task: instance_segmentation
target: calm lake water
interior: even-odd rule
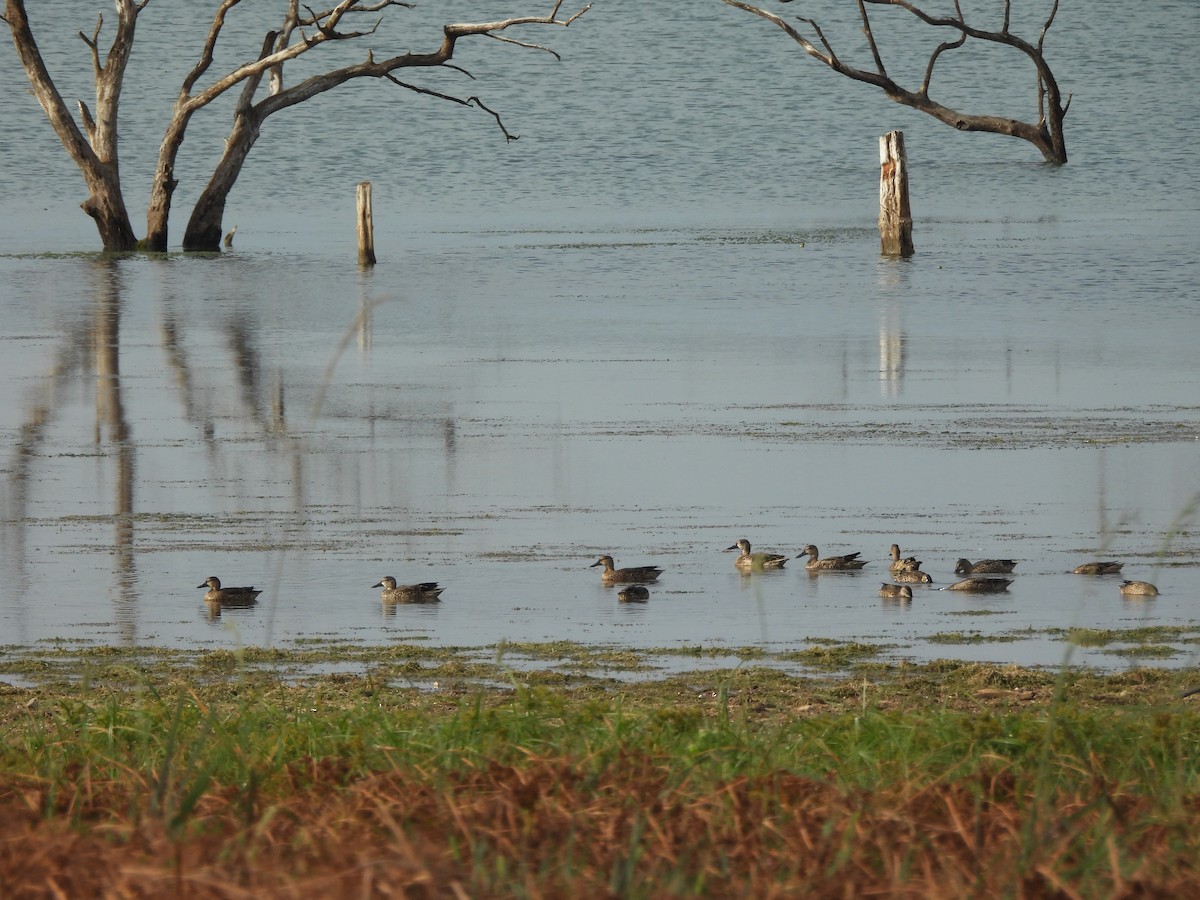
[[[1190,64],[1200,29],[1192,4],[1065,3],[1045,45],[1063,87],[1074,94],[1067,122],[1069,165],[1050,169],[1031,147],[1007,138],[959,134],[824,70],[772,25],[722,5],[600,1],[570,30],[525,32],[564,58],[484,40],[464,47],[459,60],[478,80],[436,72],[421,84],[482,97],[521,138],[507,146],[490,116],[381,86],[344,90],[270,120],[232,197],[225,223],[238,226],[236,248],[218,258],[99,258],[93,225],[78,209],[84,187],[28,93],[10,45],[0,51],[3,174],[0,271],[0,643],[21,647],[51,641],[180,647],[289,646],[310,638],[476,647],[563,639],[638,648],[799,649],[824,639],[892,644],[895,658],[961,658],[1054,666],[1069,653],[1059,629],[1178,626],[1174,655],[1151,664],[1194,665],[1200,625],[1200,263],[1200,191],[1188,160],[1200,119]],[[193,2],[163,0],[145,11],[121,115],[127,198],[139,226],[166,106],[192,59],[176,29],[204,34]],[[938,587],[950,583],[958,556],[1020,559],[1010,593],[984,597],[918,589],[910,607],[887,605],[876,596],[892,541],[923,559]],[[906,131],[918,254],[907,262],[880,259],[876,229],[879,134]],[[972,109],[1029,116],[1030,75],[991,58],[947,68],[939,97]],[[744,536],[763,551],[861,552],[873,561],[862,574],[809,577],[796,560],[785,571],[744,578],[723,549]],[[229,120],[222,107],[196,119],[182,157],[172,238],[177,241]],[[589,566],[603,552],[624,566],[655,562],[667,570],[646,604],[622,605]],[[496,17],[493,4],[449,2],[401,15],[412,32],[390,31],[401,48],[431,46],[443,21]],[[209,575],[265,589],[257,607],[210,619],[195,585]],[[442,604],[383,610],[371,585],[385,575],[446,586]],[[354,247],[354,184],[374,182],[378,266],[360,270]],[[1125,577],[1155,581],[1161,598],[1123,601],[1115,579],[1070,576],[1072,566],[1096,557],[1125,560]],[[46,46],[66,97],[88,96],[78,38]],[[62,3],[35,9],[34,27],[91,31],[95,10]],[[853,3],[807,3],[851,47]],[[1115,668],[1148,663],[1109,647],[1071,650],[1070,660]],[[240,20],[231,37],[257,48],[263,25]],[[937,636],[961,631],[980,642],[944,644]],[[921,72],[916,53],[890,70]]]

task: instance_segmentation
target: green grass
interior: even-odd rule
[[[288,848],[319,844],[330,859],[376,845],[385,858],[400,827],[435,885],[460,876],[473,894],[492,896],[519,893],[643,896],[703,892],[749,894],[850,890],[1019,895],[1066,885],[1085,897],[1115,894],[1131,885],[1184,893],[1198,886],[1194,863],[1200,844],[1193,822],[1200,807],[1200,718],[1178,694],[1193,684],[1183,673],[1149,670],[1109,676],[941,662],[923,666],[878,667],[856,677],[799,678],[767,665],[701,673],[625,685],[603,679],[547,682],[510,675],[506,684],[450,692],[398,687],[376,673],[331,675],[296,685],[246,666],[199,682],[191,669],[144,671],[105,661],[90,677],[51,687],[2,690],[0,812],[36,809],[45,829],[63,820],[107,855],[164,842],[145,866],[185,867],[188,854],[220,861],[203,876],[258,889],[301,877]],[[86,865],[59,861],[77,891],[135,890],[131,882],[89,882],[108,870]]]

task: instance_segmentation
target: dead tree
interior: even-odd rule
[[[1031,43],[1010,32],[1011,0],[1004,0],[1003,22],[998,31],[980,28],[967,23],[959,0],[954,0],[954,16],[933,16],[908,0],[856,0],[863,31],[873,60],[873,69],[855,68],[840,59],[818,23],[810,18],[796,17],[796,21],[808,26],[815,38],[816,43],[782,17],[740,0],[722,0],[727,4],[766,19],[781,28],[809,55],[846,77],[880,87],[890,100],[926,113],[961,131],[980,131],[1012,136],[1028,141],[1040,151],[1047,162],[1060,165],[1068,161],[1062,125],[1070,103],[1069,94],[1064,103],[1057,81],[1043,53],[1045,38],[1057,15],[1059,1],[1054,0],[1035,44]],[[969,39],[1003,45],[1025,55],[1032,64],[1036,75],[1037,120],[1029,122],[1004,117],[964,113],[931,100],[929,92],[935,66],[942,54],[962,47]],[[938,44],[926,63],[922,82],[916,90],[905,89],[890,77],[878,48],[867,11],[867,5],[899,7],[926,24],[957,32],[957,38]]]
[[[166,127],[151,186],[145,239],[137,241],[122,195],[118,147],[118,105],[139,16],[152,0],[116,0],[116,34],[106,52],[100,46],[103,15],[91,35],[79,34],[90,53],[95,86],[95,113],[81,100],[77,122],[45,65],[27,16],[25,0],[7,0],[2,20],[9,26],[15,46],[36,97],[71,158],[82,172],[90,196],[80,206],[95,220],[104,249],[166,251],[172,198],[177,185],[176,160],[192,116],[229,91],[239,90],[234,122],[220,159],[192,211],[183,239],[184,250],[219,251],[225,203],[267,117],[358,78],[386,79],[402,89],[484,110],[496,120],[506,140],[515,140],[499,116],[476,96],[458,97],[402,80],[395,74],[401,70],[442,67],[468,73],[450,62],[460,38],[483,35],[517,46],[558,54],[546,47],[499,34],[517,26],[569,26],[591,7],[586,5],[567,17],[559,16],[563,0],[553,0],[550,14],[444,25],[441,44],[423,53],[407,52],[377,61],[369,50],[361,62],[332,69],[285,87],[284,72],[287,62],[336,42],[360,39],[375,33],[383,17],[396,8],[412,8],[415,4],[398,0],[337,0],[331,8],[315,12],[299,0],[280,0],[285,9],[279,30],[269,31],[245,63],[210,77],[215,48],[229,15],[243,0],[219,0],[197,63],[183,81]],[[351,21],[367,22],[367,13],[372,16],[365,28],[353,30]],[[268,83],[263,96],[258,96],[264,80]]]

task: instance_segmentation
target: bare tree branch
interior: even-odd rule
[[[236,108],[241,112],[248,110],[252,107],[254,96],[261,81],[263,71],[246,80]],[[265,36],[260,50],[259,59],[268,56],[272,51],[271,49],[277,38],[277,32],[268,32]]]
[[[103,14],[99,13],[97,19],[97,23],[94,30],[93,35],[90,39],[81,31],[78,34],[80,38],[90,49],[93,66],[93,70],[94,78],[98,79],[102,73],[102,67],[99,58],[98,42],[99,36],[103,23]]]
[[[815,21],[797,16],[797,20],[812,27],[827,52],[823,53],[796,28],[780,16],[739,0],[723,0],[726,4],[743,10],[775,24],[797,43],[810,56],[820,61],[836,71],[841,70],[832,47]],[[781,0],[782,3],[790,0]]]
[[[856,0],[868,45],[875,64],[874,72],[844,64],[815,20],[802,17],[796,19],[813,30],[824,52],[792,24],[781,17],[742,0],[722,0],[727,4],[771,22],[788,34],[807,54],[846,77],[880,87],[889,99],[924,112],[962,131],[982,131],[1018,137],[1034,145],[1048,162],[1062,165],[1067,159],[1062,123],[1070,104],[1070,95],[1063,104],[1057,81],[1043,54],[1045,37],[1056,17],[1059,0],[1055,0],[1035,46],[1010,32],[1011,0],[1003,0],[1003,26],[997,31],[976,27],[966,21],[959,0],[954,1],[954,16],[933,15],[909,0]],[[1003,117],[965,113],[933,101],[929,95],[935,65],[944,53],[964,46],[968,38],[1009,47],[1026,56],[1033,65],[1037,76],[1037,121],[1033,123]],[[888,76],[866,10],[867,5],[899,7],[929,26],[950,28],[957,32],[957,39],[940,43],[932,52],[926,64],[921,85],[915,91],[904,88]]]
[[[494,118],[501,130],[507,142],[518,140],[520,136],[510,133],[505,126],[499,114],[487,106],[476,96],[461,98],[423,87],[404,82],[389,73],[383,77],[399,86],[416,93],[434,97],[464,106],[474,106],[488,113]],[[473,76],[458,67],[452,67],[461,71],[473,80]]]
[[[77,104],[86,135],[89,143],[94,144],[96,135],[96,123],[87,104],[82,100],[78,100]]]
[[[223,0],[214,15],[199,61],[184,79],[179,95],[184,96],[189,94],[197,81],[208,69],[211,65],[217,42],[225,23],[226,15],[231,8],[239,4],[242,0]]]
[[[879,74],[886,77],[886,70],[876,43],[874,37],[863,0],[857,0],[861,20],[863,24],[863,30],[868,42],[871,53],[876,65],[876,69]],[[828,46],[823,34],[817,29],[822,41]],[[813,28],[817,27],[813,22]]]
[[[962,32],[956,40],[942,43],[933,51],[927,64],[924,76],[918,93],[924,96],[928,96],[929,87],[932,80],[935,64],[944,52],[964,46],[966,39],[966,34]],[[954,0],[959,23],[963,21],[963,16],[959,0]],[[1005,0],[1007,6],[1008,0]]]
[[[1046,35],[1053,23],[1056,17],[1059,5],[1059,0],[1054,0],[1052,8],[1043,26],[1038,39],[1037,50],[1042,51]],[[1006,27],[1007,25],[1007,9],[1006,11]]]
[[[546,52],[554,56],[557,60],[562,61],[562,56],[551,48],[542,45],[526,42],[503,36],[489,33],[486,36],[500,42],[522,47],[528,49],[532,49]]]

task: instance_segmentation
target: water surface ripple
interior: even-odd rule
[[[239,226],[236,249],[218,258],[99,258],[91,225],[77,209],[83,189],[28,94],[0,91],[7,187],[0,195],[6,252],[0,259],[0,578],[0,643],[16,646],[58,641],[179,647],[288,646],[311,638],[465,646],[568,640],[627,647],[794,650],[824,639],[883,643],[896,658],[959,658],[1032,664],[1194,665],[1200,573],[1200,373],[1196,244],[1200,198],[1186,159],[1199,104],[1179,63],[1197,42],[1197,21],[1156,7],[1131,14],[1112,1],[1065,5],[1047,43],[1072,100],[1067,167],[1049,169],[1019,142],[954,132],[825,73],[764,24],[718,4],[690,6],[686,38],[656,4],[602,3],[554,42],[564,62],[481,46],[467,61],[522,139],[505,147],[486,118],[375,88],[274,121],[238,185],[226,221]],[[878,135],[897,126],[907,131],[918,255],[904,262],[879,259],[875,219]],[[957,557],[1020,559],[1009,593],[978,597],[916,587],[911,606],[886,605],[877,595],[891,542],[923,559],[938,588],[952,581]],[[872,563],[861,573],[808,576],[797,559],[784,571],[745,578],[722,550],[741,537],[768,551],[862,552]],[[162,84],[133,77],[124,139],[134,209],[157,146]],[[1121,645],[1069,649],[1066,629],[1179,626],[1165,658],[1117,655]],[[602,553],[667,570],[646,604],[623,605],[588,566]],[[378,267],[360,271],[354,258],[353,184],[374,180]],[[265,589],[257,607],[210,617],[195,586],[209,575]],[[385,575],[446,585],[442,604],[383,609],[370,586]],[[184,211],[224,124],[211,116],[189,138],[178,200]],[[1158,600],[1122,600],[1115,579],[1069,575],[1078,562],[1123,559],[1126,575],[1158,583]],[[149,24],[162,3],[146,8],[135,63],[141,73],[189,64]],[[1125,56],[1109,52],[1106,21],[1155,36]],[[963,102],[989,102],[989,92],[962,74]],[[79,62],[65,43],[50,56],[57,67]],[[19,84],[13,52],[2,52],[0,71]],[[61,3],[37,14],[72,18]]]

